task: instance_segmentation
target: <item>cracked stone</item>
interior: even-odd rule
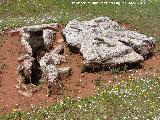
[[[44,43],[47,48],[47,49],[51,48],[53,40],[53,32],[54,34],[53,30],[48,29],[44,29],[43,31],[43,35]]]
[[[155,45],[155,40],[153,37],[149,37],[143,34],[141,34],[135,31],[131,31],[127,30],[122,27],[116,22],[111,20],[107,17],[99,17],[88,21],[84,21],[80,22],[77,20],[70,21],[66,26],[63,31],[63,34],[66,38],[67,43],[71,46],[74,47],[78,48],[82,55],[83,56],[85,65],[90,67],[94,64],[102,64],[108,66],[109,66],[126,63],[130,63],[143,62],[147,56],[151,53]]]
[[[63,56],[59,54],[56,53],[58,53],[64,48],[60,45],[61,46],[58,46],[53,50],[49,53],[46,53],[41,59],[39,63],[40,63],[41,68],[43,72],[43,74],[44,72],[48,80],[49,81],[54,82],[55,80],[56,82],[59,76],[58,75],[58,71],[56,67],[56,65],[63,63],[61,62],[66,62],[65,56]]]

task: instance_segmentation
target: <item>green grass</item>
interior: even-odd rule
[[[0,71],[4,69],[6,66],[6,65],[0,62]]]
[[[79,67],[80,67],[81,74],[82,73],[84,73],[86,71],[87,67],[84,63],[81,63]]]
[[[128,66],[126,64],[122,66],[114,66],[110,68],[110,70],[112,75],[117,75],[121,73],[124,73],[128,71]]]
[[[122,5],[106,4],[100,4],[94,5],[90,3],[86,4],[71,4],[71,0],[18,0],[6,0],[9,1],[5,3],[0,5],[0,29],[2,30],[11,28],[18,27],[25,25],[37,24],[55,22],[66,23],[70,20],[76,19],[81,20],[88,20],[94,18],[98,16],[109,16],[110,18],[115,20],[120,23],[127,23],[131,29],[135,29],[140,32],[142,32],[148,35],[152,35],[153,36],[158,33],[159,33],[160,25],[160,6],[160,1],[152,0],[146,0],[146,4],[140,5],[139,6],[138,4],[140,0],[125,0],[128,4],[130,1],[138,3],[137,4],[137,5],[121,4]],[[117,1],[115,2],[121,1],[122,3],[122,0],[106,0],[109,1]],[[159,40],[160,36],[155,36],[156,37],[158,41]],[[86,1],[90,1],[91,2],[95,0],[92,0],[84,0]],[[73,0],[76,1],[80,1],[78,0]],[[102,1],[100,0],[96,0],[97,1]]]
[[[33,106],[32,111],[29,112],[15,111],[11,113],[5,114],[4,116],[0,117],[1,120],[23,120],[21,119],[30,120],[45,120],[43,119],[52,120],[60,120],[64,119],[69,120],[77,120],[75,119],[84,120],[100,120],[104,119],[123,120],[143,120],[141,119],[147,120],[156,119],[160,119],[160,78],[147,77],[145,78],[141,78],[138,80],[128,80],[128,82],[121,81],[121,83],[118,83],[114,85],[106,87],[102,86],[102,85],[97,88],[97,94],[91,97],[89,97],[79,100],[74,100],[69,98],[46,108],[40,107],[34,107]]]

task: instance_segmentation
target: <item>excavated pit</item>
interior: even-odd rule
[[[17,70],[19,74],[20,79],[18,81],[19,83],[17,88],[19,89],[20,93],[26,96],[31,96],[33,92],[32,93],[33,89],[31,88],[38,88],[42,86],[38,83],[45,82],[48,88],[47,89],[49,95],[52,88],[54,89],[56,87],[50,87],[56,85],[57,85],[62,78],[66,78],[70,76],[71,74],[71,68],[66,66],[64,67],[59,67],[58,65],[62,64],[66,62],[67,62],[65,56],[61,53],[64,53],[64,49],[63,45],[55,44],[55,36],[57,24],[54,26],[46,24],[44,25],[39,25],[23,27],[20,32],[22,36],[21,37],[21,42],[24,46],[27,52],[27,54],[23,55],[19,60],[19,64]],[[44,81],[39,81],[43,79],[41,78],[46,78],[42,80]],[[24,87],[27,86],[29,87]]]
[[[33,64],[32,68],[31,81],[32,84],[37,85],[40,83],[40,79],[42,78],[42,71],[41,71],[39,62],[36,60],[38,59],[36,59]]]
[[[32,49],[32,57],[35,58],[35,59],[32,66],[31,82],[32,84],[37,85],[38,85],[40,80],[42,77],[42,70],[41,72],[39,61],[41,57],[45,55],[48,51],[44,44],[43,34],[43,30],[39,30],[41,31],[35,31],[29,32],[30,34],[30,38],[28,42]]]
[[[48,51],[44,44],[43,33],[42,29],[41,31],[30,32],[29,46],[30,45],[31,46],[33,55],[31,56],[37,59],[39,62],[39,59],[43,56],[44,56],[45,53],[49,52],[49,49]]]
[[[39,63],[42,57],[48,52],[49,52],[48,46],[45,43],[45,39],[46,39],[44,35],[44,30],[42,29],[36,29],[36,31],[33,27],[34,30],[29,30],[29,28],[25,29],[22,29],[22,34],[21,41],[25,48],[26,48],[27,54],[26,54],[20,58],[19,59],[19,64],[17,69],[19,74],[20,78],[18,81],[18,85],[17,86],[19,93],[23,95],[28,97],[32,96],[32,94],[39,90],[39,84],[42,77],[42,73],[43,73],[41,69],[40,63]],[[52,37],[51,38],[52,40]]]

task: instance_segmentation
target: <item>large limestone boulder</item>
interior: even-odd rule
[[[67,43],[71,46],[74,47],[78,48],[82,54],[84,59],[84,63],[88,66],[92,66],[94,64],[103,64],[108,66],[117,65],[115,64],[129,63],[142,62],[149,54],[154,47],[155,43],[155,39],[153,37],[149,37],[143,34],[141,34],[135,31],[130,31],[123,28],[116,22],[115,21],[111,21],[108,17],[99,17],[88,21],[84,21],[80,22],[76,20],[71,21],[68,23],[63,31],[63,34],[66,38]]]

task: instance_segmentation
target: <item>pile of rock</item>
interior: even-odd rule
[[[25,48],[26,48],[27,54],[18,59],[19,63],[17,70],[18,72],[19,77],[18,84],[17,88],[19,89],[19,93],[20,93],[26,96],[31,96],[33,92],[34,91],[29,89],[37,86],[32,84],[32,77],[34,73],[33,72],[33,67],[38,64],[41,66],[39,66],[41,70],[46,77],[50,85],[55,84],[56,84],[57,80],[61,79],[63,77],[69,77],[71,74],[71,67],[59,68],[56,66],[62,63],[67,61],[66,60],[64,56],[60,54],[63,50],[63,46],[61,45],[54,48],[56,49],[52,50],[51,51],[52,45],[52,43],[55,42],[54,39],[55,30],[57,29],[57,25],[59,24],[46,24],[44,25],[40,25],[30,26],[24,27],[20,29],[20,32],[22,36],[21,39],[21,41]],[[45,54],[40,57],[40,59],[37,57],[39,53],[40,49],[41,49],[45,50]]]
[[[122,27],[116,22],[111,20],[107,17],[99,17],[88,21],[84,21],[80,22],[76,20],[70,21],[66,26],[62,32],[66,39],[66,41],[71,47],[79,50],[83,57],[84,61],[84,65],[91,68],[97,66],[95,65],[111,66],[119,64],[128,63],[135,63],[144,61],[147,56],[151,53],[155,45],[155,39],[139,33],[135,31],[129,31]],[[21,41],[27,51],[27,54],[20,58],[19,57],[18,73],[20,77],[19,82],[19,88],[21,94],[25,94],[21,89],[28,89],[22,86],[27,83],[32,84],[33,67],[37,61],[41,70],[47,78],[49,85],[55,84],[60,79],[66,78],[71,75],[71,67],[60,68],[57,66],[67,61],[66,60],[65,57],[61,54],[64,48],[60,45],[56,47],[52,50],[53,46],[52,44],[54,41],[54,36],[58,27],[57,23],[52,24],[48,24],[29,26],[19,29],[22,36]],[[37,55],[40,51],[40,49],[43,49],[43,53],[38,59]]]

